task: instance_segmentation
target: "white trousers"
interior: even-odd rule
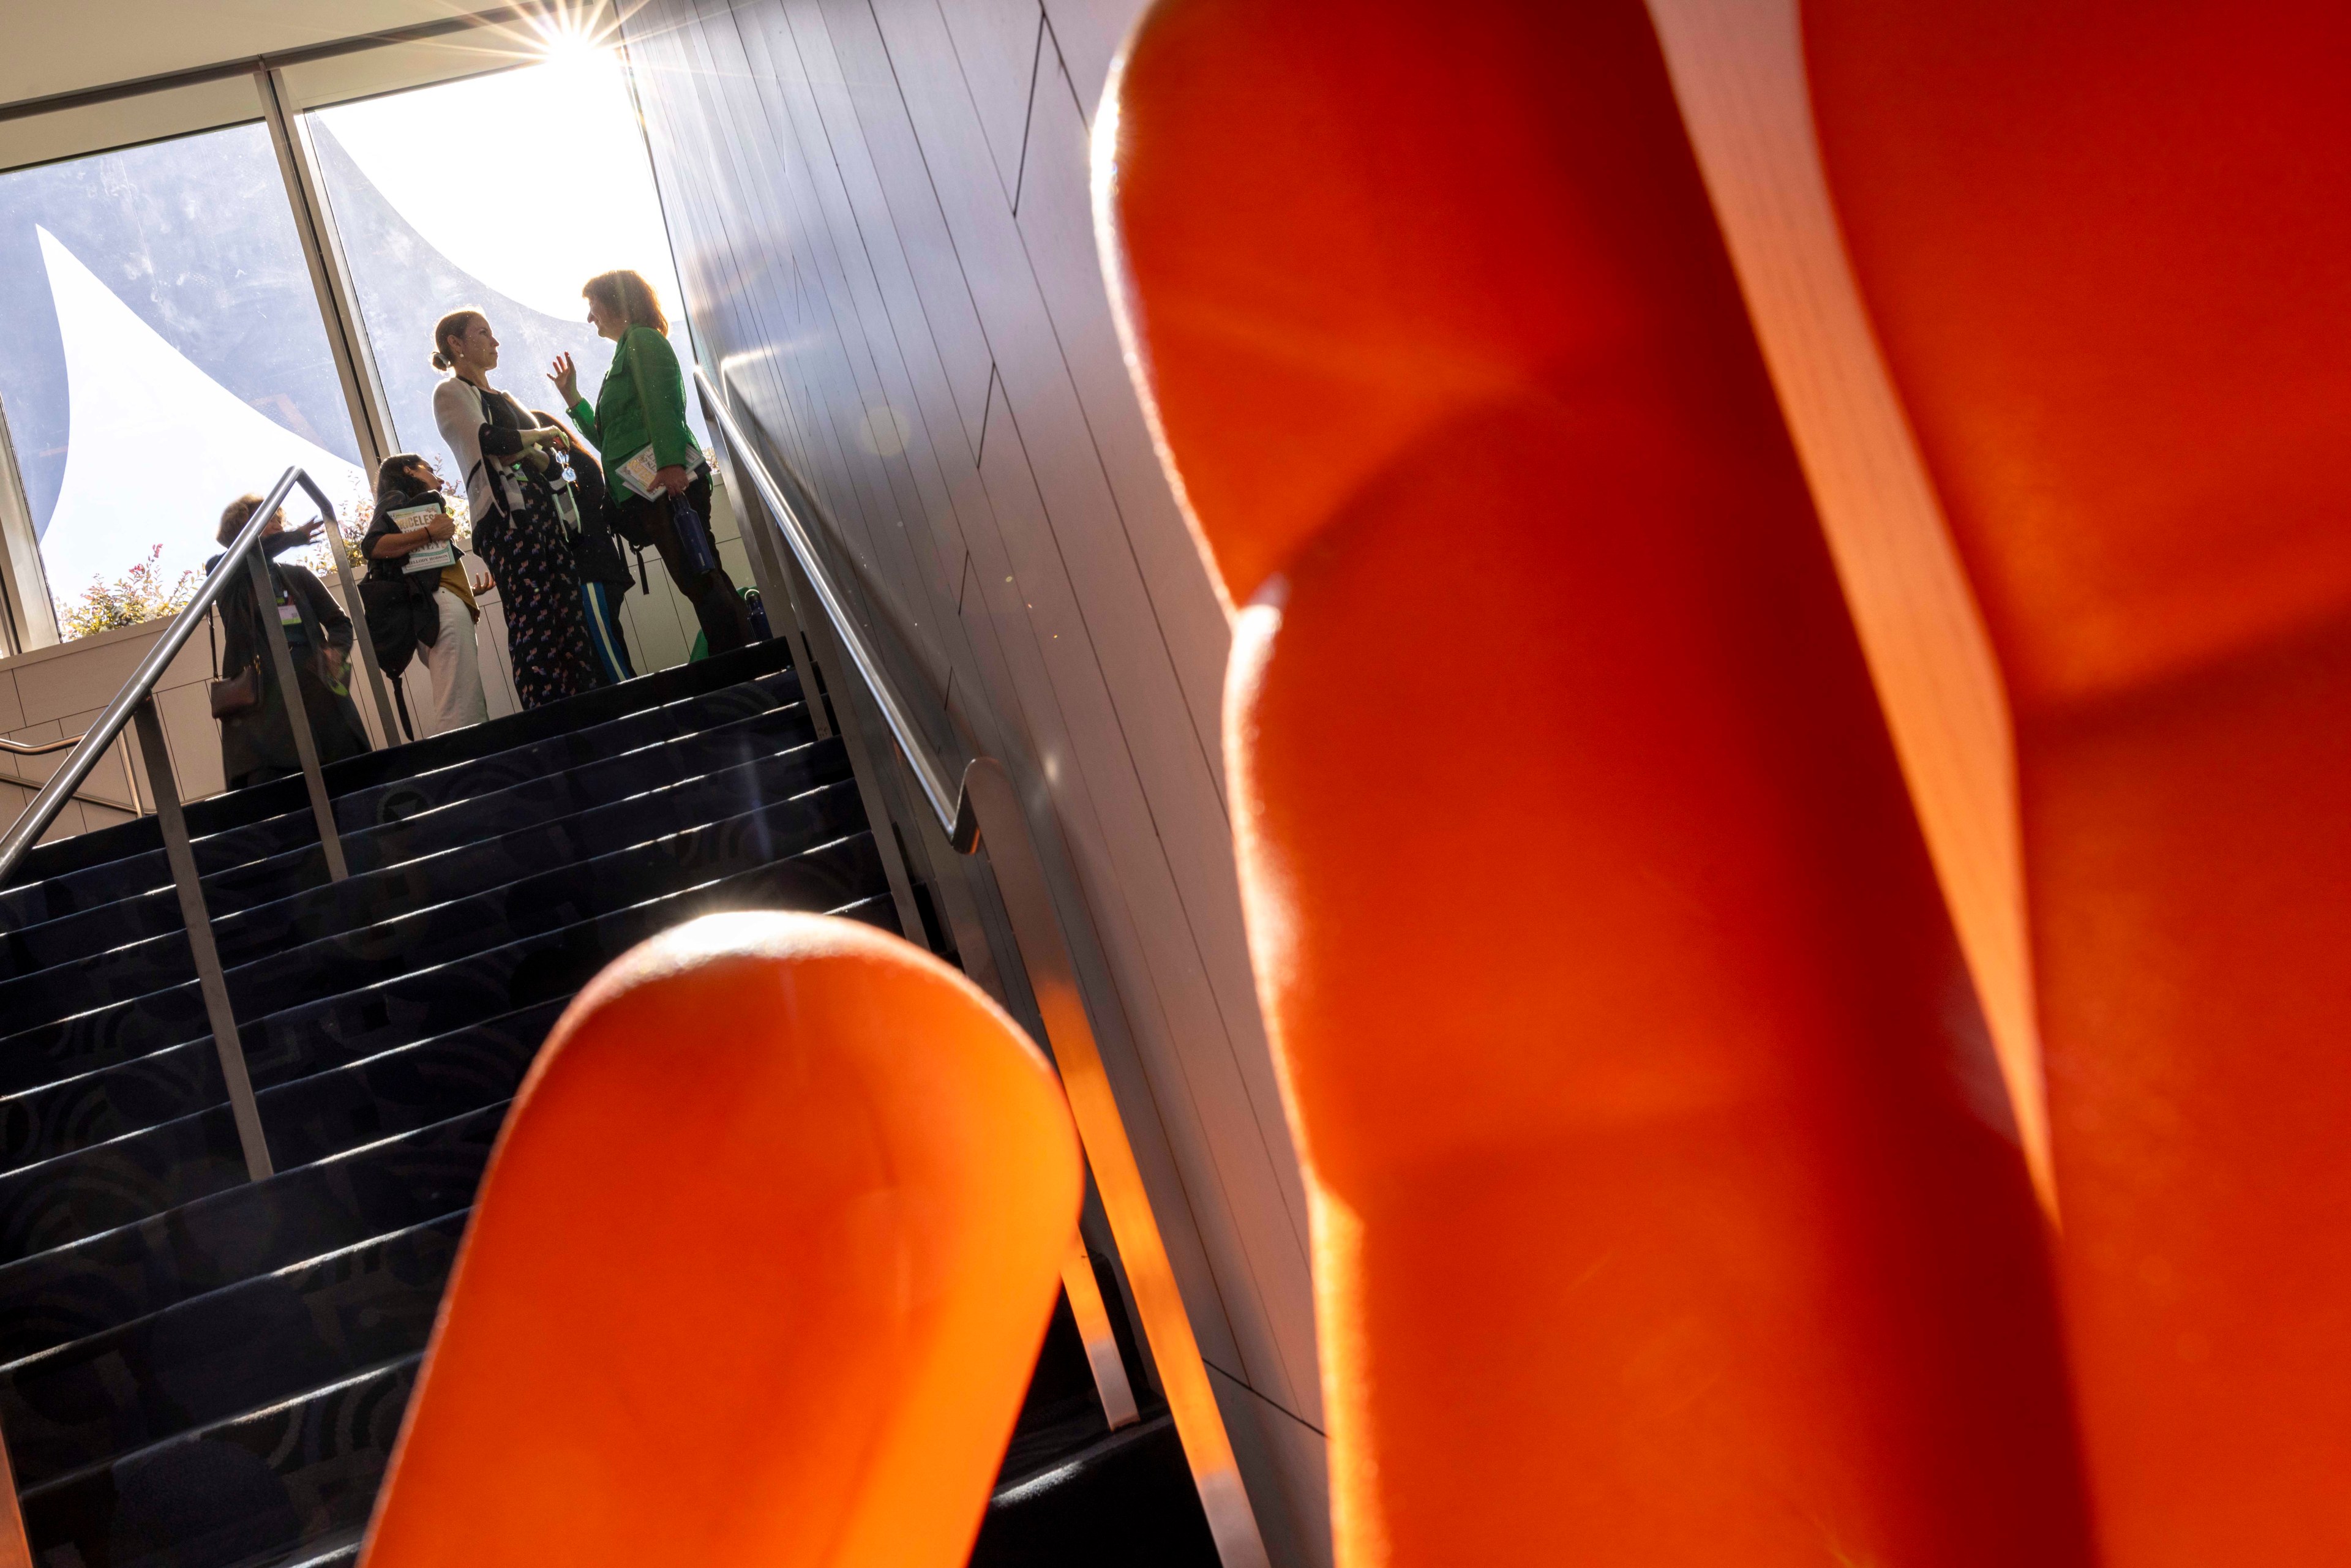
[[[438,734],[483,721],[486,716],[486,703],[479,672],[476,628],[471,612],[453,591],[445,586],[436,588],[434,601],[439,613],[440,631],[434,644],[418,646],[418,654],[431,675],[434,699],[431,733]]]

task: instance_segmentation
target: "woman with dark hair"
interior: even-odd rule
[[[711,474],[686,422],[684,384],[678,359],[666,338],[668,323],[649,284],[634,271],[614,271],[594,277],[583,287],[590,323],[617,348],[592,409],[580,395],[575,363],[568,353],[557,356],[549,375],[585,436],[602,453],[619,528],[652,540],[681,594],[694,605],[710,653],[745,646],[753,635],[746,605],[716,555],[711,527]]]
[[[283,626],[321,767],[370,749],[357,709],[349,695],[347,668],[353,635],[351,622],[312,572],[275,557],[309,542],[316,526],[288,529],[282,508],[266,523],[261,545],[275,602],[265,611],[258,603],[248,568],[241,562],[218,602],[222,626],[221,673],[226,678],[215,694],[215,714],[221,720],[224,772],[229,788],[237,789],[292,775],[301,770],[288,707],[261,615],[276,614]],[[231,503],[221,516],[216,538],[225,548],[235,540],[264,497],[249,494]],[[231,690],[246,695],[235,707],[221,706]],[[207,574],[224,559],[217,555],[206,563]]]
[[[570,474],[580,524],[572,539],[574,563],[580,584],[585,622],[591,646],[607,681],[614,684],[635,677],[620,617],[620,604],[634,580],[620,550],[620,538],[613,532],[607,483],[597,457],[576,439],[569,439],[564,462]],[[544,411],[533,411],[538,423],[569,433],[555,416]]]
[[[467,308],[446,315],[435,327],[433,364],[452,373],[436,389],[434,406],[439,430],[464,472],[475,544],[498,586],[505,611],[513,675],[519,703],[528,709],[601,685],[585,627],[567,522],[568,489],[557,461],[565,439],[561,430],[543,427],[511,397],[491,387],[487,375],[498,363],[498,343],[482,312]]]
[[[361,544],[368,574],[360,590],[380,664],[397,685],[406,723],[406,695],[400,677],[412,660],[420,656],[433,681],[434,735],[485,720],[487,704],[479,675],[476,624],[479,615],[454,537],[456,529],[431,465],[418,455],[401,454],[386,458],[379,468],[375,512]]]

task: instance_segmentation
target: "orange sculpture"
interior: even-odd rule
[[[2007,5],[1920,0],[1803,0],[1807,50],[1824,162],[1860,283],[1998,647],[2015,716],[2026,878],[2064,1228],[2061,1270],[2090,1486],[2105,1561],[2117,1568],[2249,1563],[2291,1568],[2351,1560],[2351,1253],[2340,1240],[2351,1202],[2351,1073],[2345,1049],[2351,936],[2351,8],[2320,3]]]
[[[1339,1561],[1368,1564],[2084,1564],[2089,1552],[2041,1231],[1995,1071],[1838,590],[1639,0],[1531,5],[1516,0],[1166,0],[1134,38],[1097,154],[1113,282],[1165,450],[1238,625],[1226,714],[1251,949],[1309,1181]]]
[[[368,1568],[442,1568],[455,1563],[824,1564],[826,1568],[948,1568],[967,1561],[1051,1310],[1081,1197],[1079,1148],[1056,1078],[1015,1025],[967,980],[901,940],[845,921],[784,914],[705,917],[646,943],[610,967],[569,1009],[524,1085],[492,1162],[366,1548]]]

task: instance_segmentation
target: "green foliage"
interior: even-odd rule
[[[175,613],[192,600],[203,574],[193,569],[183,571],[167,589],[161,580],[160,563],[164,547],[160,542],[152,548],[147,558],[110,582],[96,575],[75,603],[60,607],[60,623],[67,639],[78,638]],[[295,558],[330,585],[338,582],[331,549],[338,541],[355,579],[366,570],[360,545],[373,512],[373,496],[362,491],[344,499],[330,533],[324,531]],[[462,495],[446,497],[449,508],[459,528],[457,541],[461,549],[470,546],[470,528],[465,498]]]
[[[159,567],[164,546],[160,543],[153,546],[145,560],[130,568],[122,576],[110,582],[96,575],[76,603],[61,608],[60,623],[67,638],[79,638],[172,614],[186,605],[196,591],[199,573],[193,570],[183,570],[167,589],[162,582]]]

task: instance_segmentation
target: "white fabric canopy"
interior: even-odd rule
[[[266,490],[289,465],[303,465],[338,504],[369,490],[363,471],[246,404],[185,358],[121,301],[45,227],[37,231],[65,351],[69,397],[69,445],[60,493],[40,542],[52,595],[62,608],[76,602],[94,577],[117,578],[161,541],[164,583],[216,552],[214,532],[221,510],[241,493]],[[307,517],[311,508],[298,503],[288,515]]]

